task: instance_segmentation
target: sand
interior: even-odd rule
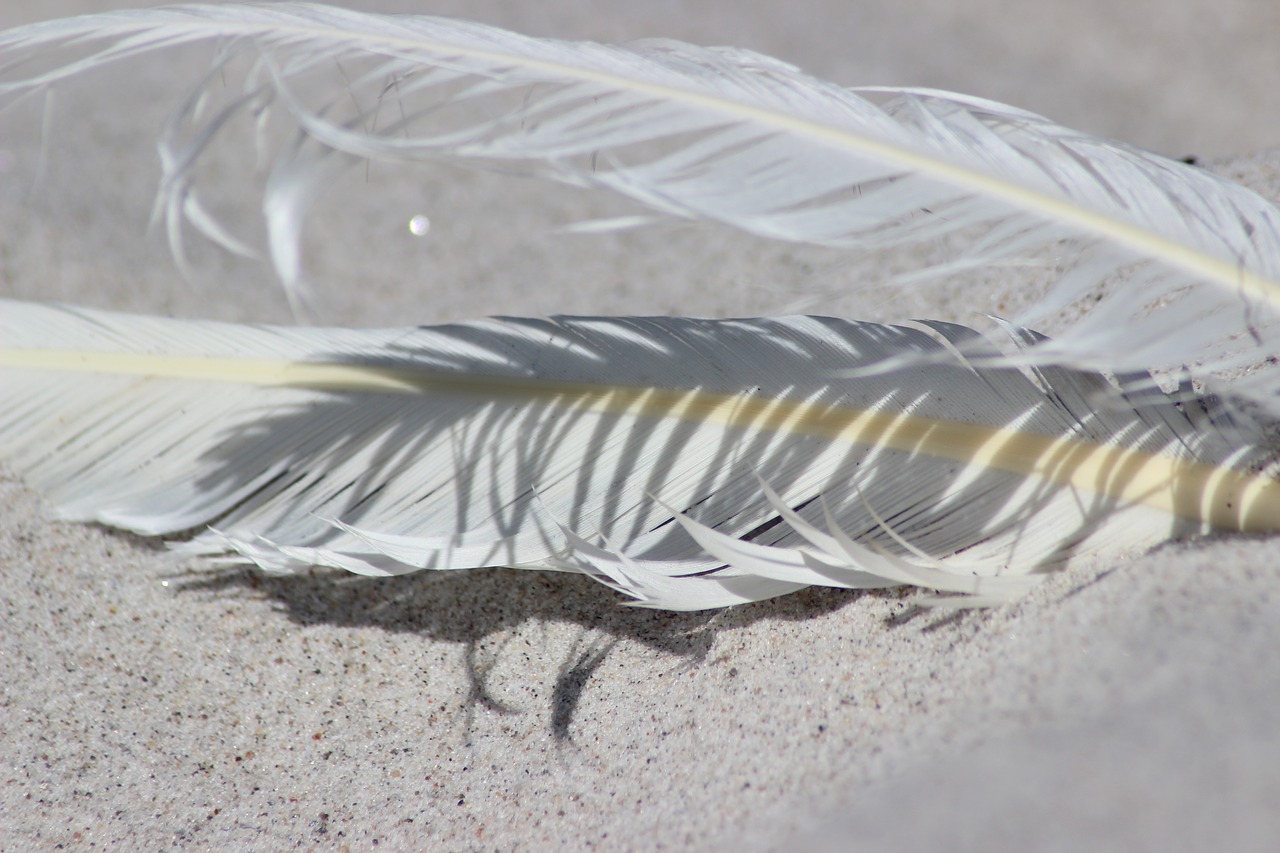
[[[797,849],[1088,849],[1272,849],[1280,835],[1280,663],[1280,549],[1274,541],[1234,537],[1169,546],[1122,562],[1074,566],[1012,606],[954,615],[920,608],[916,591],[861,594],[819,589],[718,613],[670,614],[622,608],[616,595],[582,578],[501,570],[371,581],[325,573],[283,578],[178,563],[155,543],[88,526],[65,524],[9,471],[0,475],[0,848],[411,849]],[[1194,154],[1280,198],[1280,156],[1257,152],[1280,139],[1280,95],[1272,74],[1280,11],[1266,1],[1002,4],[789,2],[599,3],[360,3],[360,8],[460,14],[544,35],[615,40],[660,35],[757,48],[844,83],[937,85],[1000,99],[1176,156]],[[903,259],[875,258],[850,269],[828,257],[703,229],[662,229],[596,238],[562,235],[562,225],[612,211],[611,202],[463,172],[401,173],[377,166],[336,186],[306,233],[317,318],[356,325],[424,323],[497,313],[676,313],[738,315],[783,310],[801,285],[848,274],[866,282]],[[161,236],[146,230],[156,171],[153,142],[167,111],[206,61],[142,61],[58,95],[40,167],[40,103],[0,114],[0,293],[186,316],[285,320],[289,309],[262,264],[230,260],[192,240],[193,280],[178,275]],[[833,310],[874,319],[923,315],[966,320],[1016,291],[983,293],[946,284],[894,301],[864,292]],[[123,3],[10,1],[0,12],[3,26]],[[231,182],[222,203],[252,231],[254,202]],[[410,237],[404,223],[420,211],[433,221],[426,238]]]

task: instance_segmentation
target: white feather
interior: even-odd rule
[[[1014,369],[970,364],[960,352],[981,348],[971,331],[943,323],[916,329],[813,317],[713,321],[675,318],[501,319],[445,326],[372,331],[249,327],[3,302],[0,306],[0,454],[71,519],[98,521],[153,536],[201,530],[181,548],[206,556],[231,552],[274,572],[325,564],[365,575],[502,565],[583,572],[649,605],[683,609],[719,606],[778,595],[810,583],[860,588],[906,584],[1001,597],[1025,588],[1028,576],[1079,552],[1111,554],[1210,529],[1272,530],[1280,520],[1280,487],[1263,469],[1271,453],[1263,427],[1231,418],[1212,400],[1178,404],[1156,396],[1144,377],[1131,377],[1140,405],[1097,374],[1053,368],[1033,380]],[[840,374],[905,353],[913,364],[851,379]]]
[[[562,180],[617,191],[668,215],[717,220],[765,237],[847,247],[892,245],[981,229],[959,266],[1046,251],[1078,253],[1086,274],[1065,276],[1041,315],[1090,295],[1110,272],[1129,271],[1080,324],[1023,359],[1111,369],[1173,368],[1195,361],[1226,369],[1261,363],[1274,354],[1280,301],[1280,216],[1271,204],[1245,189],[1185,165],[1063,128],[1035,114],[991,102],[932,90],[849,90],[809,77],[790,65],[746,51],[655,41],[615,46],[531,38],[480,25],[423,16],[380,16],[304,3],[196,5],[97,15],[33,25],[0,34],[0,55],[16,60],[0,92],[15,98],[68,76],[156,50],[217,39],[220,65],[244,53],[253,58],[244,93],[202,113],[203,98],[195,95],[178,113],[165,142],[163,207],[172,230],[183,217],[229,249],[245,248],[201,209],[189,171],[230,115],[283,100],[308,135],[281,150],[264,200],[272,254],[283,280],[295,287],[301,274],[297,237],[309,198],[348,157],[435,158],[524,167]],[[1275,371],[1265,371],[1237,389],[1279,410]],[[343,90],[309,98],[307,79],[342,64]],[[55,46],[72,46],[84,55],[51,60]]]

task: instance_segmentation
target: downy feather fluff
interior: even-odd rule
[[[1275,351],[1280,245],[1277,209],[1252,192],[1176,162],[1081,134],[1015,108],[954,94],[915,90],[846,90],[754,53],[660,41],[614,46],[530,38],[479,25],[421,16],[379,16],[302,3],[196,5],[72,18],[0,32],[0,99],[18,98],[111,61],[208,40],[218,45],[213,71],[164,132],[159,213],[177,247],[184,221],[233,251],[248,247],[203,207],[193,168],[232,117],[284,105],[302,132],[277,152],[262,200],[271,255],[286,286],[300,287],[299,234],[308,203],[334,172],[361,158],[432,159],[525,171],[629,196],[658,215],[717,221],[766,238],[860,249],[978,234],[943,271],[1012,258],[1049,257],[1068,270],[1033,319],[1093,296],[1101,301],[1054,341],[1017,330],[1014,356],[961,327],[933,322],[910,328],[806,317],[721,321],[662,318],[511,319],[392,331],[239,327],[8,303],[0,305],[0,454],[70,516],[156,535],[201,530],[183,548],[201,555],[231,552],[274,571],[326,564],[365,574],[496,565],[582,571],[654,607],[703,608],[760,599],[814,583],[864,588],[905,583],[999,598],[1025,587],[1031,574],[1081,551],[1110,554],[1209,529],[1272,531],[1280,519],[1269,462],[1276,446],[1270,417],[1247,410],[1278,411],[1276,372],[1261,370],[1231,386],[1232,407],[1183,386],[1170,398],[1144,370],[1193,363],[1234,370],[1264,362]],[[243,92],[219,96],[220,70],[247,56]],[[315,94],[307,81],[341,63],[343,91]]]

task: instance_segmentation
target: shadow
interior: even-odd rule
[[[588,682],[616,644],[617,640],[607,643],[593,641],[581,652],[575,647],[559,672],[553,692],[550,728],[555,739],[562,742],[570,740],[570,727],[579,702]]]
[[[930,606],[927,602],[923,604],[910,603],[899,612],[888,615],[881,621],[885,628],[892,629],[900,628],[920,620],[927,620],[917,629],[923,634],[933,633],[947,627],[961,624],[971,618],[979,618],[985,612],[985,608],[955,608]]]
[[[1060,597],[1060,602],[1069,600],[1087,591],[1093,587],[1099,584],[1118,570],[1118,567],[1112,566],[1097,573],[1092,577],[1069,590]]]
[[[469,719],[476,709],[503,715],[520,712],[492,696],[487,680],[501,657],[502,647],[489,648],[493,639],[527,624],[565,624],[579,627],[582,636],[559,666],[547,714],[549,730],[558,742],[568,742],[578,706],[595,673],[620,642],[631,642],[694,667],[705,661],[720,631],[742,629],[760,620],[802,621],[841,609],[868,593],[830,588],[810,588],[789,597],[745,605],[725,611],[675,612],[622,606],[627,599],[582,575],[497,568],[454,572],[424,572],[388,578],[363,578],[331,570],[317,570],[295,575],[268,575],[248,567],[197,572],[172,579],[171,586],[179,593],[213,596],[249,595],[274,603],[282,614],[298,625],[372,629],[409,634],[462,646],[470,688],[465,702]]]
[[[660,653],[701,661],[711,647],[715,611],[683,613],[622,606],[627,599],[581,575],[496,568],[443,573],[423,572],[388,578],[364,578],[326,569],[295,575],[266,575],[254,567],[239,569],[219,570],[176,581],[173,585],[179,592],[216,594],[244,590],[275,603],[283,614],[300,626],[324,625],[347,628],[373,628],[395,633],[409,633],[474,648],[487,638],[527,622],[571,624],[635,642]],[[485,670],[485,663],[472,651],[475,671]],[[767,608],[754,608],[759,618]],[[831,609],[847,603],[831,601]]]

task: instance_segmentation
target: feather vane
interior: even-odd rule
[[[955,592],[1003,595],[1026,587],[1028,574],[1058,564],[1081,547],[1107,554],[1209,529],[1271,530],[1280,518],[1280,489],[1265,468],[1271,457],[1263,426],[1232,418],[1211,399],[1192,405],[1154,398],[1143,376],[1127,378],[1142,398],[1139,405],[1098,374],[1057,368],[1030,378],[1014,368],[974,365],[960,352],[975,333],[946,323],[912,328],[812,317],[712,321],[677,318],[503,319],[416,329],[360,330],[257,327],[149,318],[7,301],[0,305],[0,452],[71,519],[98,521],[153,536],[209,527],[179,547],[197,555],[232,553],[275,572],[325,564],[368,575],[499,565],[581,571],[654,607],[710,607],[769,597],[812,583],[861,588],[912,583]],[[841,371],[906,352],[928,356],[911,366],[841,379]]]

